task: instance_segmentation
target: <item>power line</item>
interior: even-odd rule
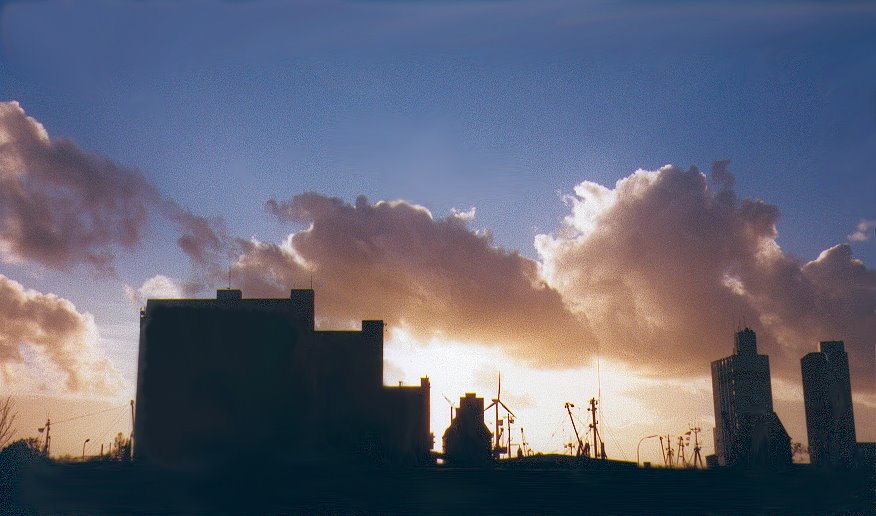
[[[79,419],[96,415],[103,413],[121,409],[128,406],[127,402],[126,404],[120,406],[108,408],[103,410],[87,414],[77,416],[63,420],[53,422],[52,424],[56,425],[61,423],[65,423],[71,421]]]

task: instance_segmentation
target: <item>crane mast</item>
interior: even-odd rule
[[[584,445],[582,440],[579,434],[572,414],[570,409],[575,405],[571,403],[566,401],[565,407],[569,416],[574,431],[578,446],[576,453],[576,456],[580,456],[584,455]]]

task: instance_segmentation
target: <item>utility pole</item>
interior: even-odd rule
[[[674,466],[674,454],[673,450],[671,446],[671,437],[668,433],[666,437],[667,439],[667,443],[666,464],[669,468]]]
[[[51,423],[50,419],[47,419],[46,425],[38,430],[41,434],[44,430],[46,435],[42,454],[46,457],[50,456],[49,455],[50,449],[50,440],[51,442],[50,429]]]
[[[508,458],[512,457],[511,449],[512,445],[512,430],[511,426],[515,419],[509,414],[507,417],[507,452]]]
[[[700,448],[698,440],[698,434],[701,430],[700,426],[695,426],[690,429],[694,436],[694,452],[693,463],[694,467],[705,467],[700,452]]]
[[[129,443],[130,452],[130,458],[133,459],[134,438],[135,416],[135,409],[134,400],[130,400],[131,413],[132,421],[132,426]],[[230,268],[229,273],[230,275]]]
[[[592,430],[593,434],[593,443],[594,457],[597,458],[605,459],[605,448],[598,431],[597,410],[598,401],[594,397],[589,402],[589,407],[587,410],[591,412],[592,422],[589,426]]]
[[[685,443],[684,442],[684,436],[679,436],[678,441],[678,452],[676,461],[680,466],[685,467],[686,463],[684,452]]]

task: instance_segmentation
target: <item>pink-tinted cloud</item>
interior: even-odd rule
[[[155,193],[139,173],[119,166],[107,158],[85,152],[67,139],[51,139],[41,124],[25,114],[17,102],[0,103],[0,252],[3,259],[9,261],[33,260],[51,267],[64,268],[73,263],[86,263],[102,270],[109,270],[113,260],[113,247],[133,248],[140,240],[146,220],[147,205],[155,199]]]
[[[825,251],[818,259],[806,263],[782,251],[776,243],[778,208],[763,201],[737,198],[725,161],[713,169],[716,189],[711,188],[705,175],[694,169],[684,170],[669,166],[657,171],[639,171],[617,182],[613,190],[591,182],[581,183],[567,199],[572,212],[554,234],[537,236],[536,246],[542,258],[545,276],[575,310],[585,314],[605,353],[656,375],[671,376],[708,374],[708,362],[731,353],[733,331],[744,322],[758,331],[759,349],[771,356],[774,372],[787,378],[799,378],[799,359],[825,339],[845,339],[855,386],[872,388],[874,373],[873,347],[876,342],[876,272],[852,257],[849,246],[842,244]]]
[[[424,339],[439,336],[455,340],[502,346],[507,352],[535,364],[557,366],[580,363],[592,343],[588,329],[567,310],[559,294],[541,281],[537,262],[494,246],[489,235],[478,234],[467,227],[467,218],[453,215],[436,219],[427,209],[402,201],[370,203],[360,196],[354,205],[310,192],[283,202],[269,201],[266,208],[282,220],[310,223],[310,228],[293,234],[282,244],[240,242],[245,251],[233,268],[233,282],[243,288],[246,295],[288,295],[288,288],[309,286],[311,275],[317,292],[317,315],[335,322],[379,317]]]
[[[97,331],[92,315],[78,312],[71,302],[63,298],[26,289],[19,283],[0,274],[0,374],[0,380],[7,386],[16,384],[15,370],[25,359],[22,349],[27,350],[52,366],[49,370],[40,371],[41,375],[53,375],[53,369],[65,376],[61,383],[67,391],[100,394],[116,394],[125,387],[121,376],[96,345]],[[47,378],[46,383],[51,384],[56,380]]]
[[[859,242],[869,241],[874,235],[874,229],[876,229],[876,220],[862,219],[857,225],[855,231],[848,235],[847,237],[850,241]]]
[[[77,264],[86,264],[101,272],[111,272],[118,248],[132,250],[141,242],[149,214],[153,210],[179,225],[182,234],[178,243],[197,265],[205,265],[222,249],[226,239],[221,221],[209,220],[195,215],[166,199],[137,171],[120,165],[107,158],[86,151],[65,138],[51,138],[39,122],[26,114],[19,104],[14,102],[0,102],[0,260],[8,262],[33,261],[52,268],[65,269]]]

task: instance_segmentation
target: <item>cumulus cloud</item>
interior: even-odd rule
[[[146,219],[147,204],[154,199],[155,192],[138,173],[119,166],[108,159],[82,151],[71,140],[51,139],[41,124],[25,114],[17,102],[0,103],[0,251],[5,261],[34,260],[51,267],[64,267],[72,263],[87,263],[103,271],[110,267],[113,257],[112,246],[131,248],[139,242]]]
[[[141,242],[149,212],[153,210],[179,225],[182,235],[177,242],[198,266],[207,264],[213,255],[221,250],[226,239],[221,221],[207,219],[192,214],[159,194],[138,171],[122,166],[107,158],[86,151],[65,138],[52,138],[38,121],[28,116],[17,102],[0,102],[0,260],[7,262],[35,261],[51,268],[64,269],[76,264],[86,264],[101,272],[112,272],[116,248],[133,249]]]
[[[471,207],[470,209],[463,211],[456,208],[451,208],[451,216],[460,220],[467,222],[473,221],[476,216],[476,207]]]
[[[846,237],[851,241],[860,242],[870,240],[874,235],[874,229],[876,229],[876,220],[862,219],[855,228],[857,229]]]
[[[124,291],[126,296],[131,303],[137,305],[143,304],[147,299],[176,299],[189,297],[193,296],[198,288],[198,286],[183,282],[179,280],[159,274],[147,279],[139,288],[135,288],[129,285],[124,285]]]
[[[799,378],[799,358],[816,349],[818,340],[845,339],[854,381],[860,388],[873,386],[876,333],[876,272],[854,258],[848,245],[842,244],[825,251],[815,260],[806,263],[781,250],[776,242],[779,209],[763,201],[737,198],[726,161],[713,166],[715,189],[710,188],[706,176],[694,168],[683,170],[669,165],[657,171],[640,170],[617,182],[613,190],[591,182],[580,183],[566,199],[571,212],[554,233],[536,236],[536,247],[543,262],[544,276],[574,310],[585,315],[601,346],[601,352],[651,373],[666,376],[699,375],[708,370],[708,362],[731,353],[733,331],[744,321],[757,330],[759,350],[770,355],[774,371],[788,378]]]
[[[97,331],[92,315],[78,312],[71,302],[63,298],[26,289],[19,283],[0,274],[0,372],[4,385],[18,384],[18,374],[23,370],[22,365],[27,360],[40,366],[42,376],[50,376],[60,372],[63,378],[61,385],[66,391],[110,395],[119,393],[125,386],[124,380],[97,346]],[[53,384],[55,378],[44,378],[42,384]]]
[[[502,346],[508,353],[539,365],[563,366],[582,361],[586,349],[593,345],[589,330],[567,310],[559,293],[542,282],[537,262],[494,246],[488,234],[478,234],[467,227],[465,217],[436,218],[425,208],[402,201],[369,203],[364,197],[357,198],[355,204],[309,192],[284,201],[269,200],[266,208],[282,220],[309,224],[310,228],[291,234],[282,245],[251,240],[239,242],[245,250],[231,270],[235,281],[249,295],[288,296],[288,288],[308,286],[311,276],[317,292],[317,314],[333,322],[379,318],[424,340],[437,337]]]

